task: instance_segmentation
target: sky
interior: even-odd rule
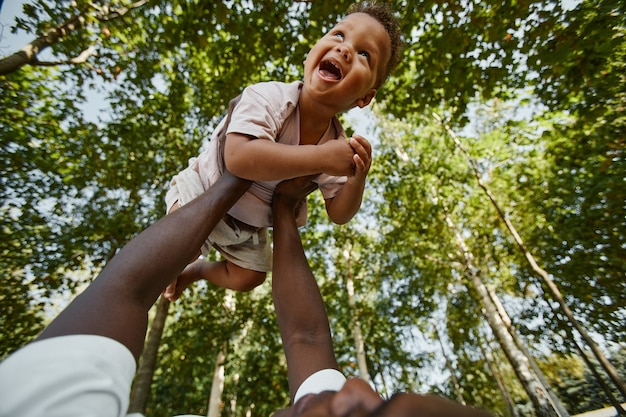
[[[0,57],[5,57],[17,51],[34,39],[34,35],[27,34],[22,29],[16,34],[12,34],[10,30],[16,16],[23,16],[22,9],[24,3],[28,3],[28,0],[10,0],[6,1],[0,0]],[[374,133],[373,119],[368,108],[363,109],[353,109],[346,114],[348,120],[354,130],[354,133],[359,134],[371,140],[376,140],[372,137]],[[93,122],[97,122],[98,116],[102,116],[102,111],[106,109],[100,104],[107,102],[95,92],[88,96],[88,101],[85,105],[86,117]],[[39,57],[45,59],[45,52]]]
[[[0,0],[0,56],[4,57],[22,48],[32,37],[27,34],[23,31],[21,31],[16,35],[10,33],[10,28],[14,22],[14,18],[19,15],[23,16],[22,11],[22,6],[25,2],[25,0],[10,0],[6,1]]]

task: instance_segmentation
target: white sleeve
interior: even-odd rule
[[[335,369],[322,369],[309,376],[300,386],[295,394],[293,403],[295,404],[299,399],[308,394],[316,394],[325,391],[339,391],[343,386],[346,381],[346,377],[339,371]]]
[[[0,417],[114,417],[126,415],[131,384],[136,368],[134,357],[126,347],[115,340],[100,336],[90,335],[70,335],[34,342],[17,351],[0,363]]]

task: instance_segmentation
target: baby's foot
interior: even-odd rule
[[[199,259],[188,265],[174,281],[170,283],[163,293],[164,297],[173,302],[180,298],[182,292],[194,282],[198,280],[202,279],[202,272],[206,263],[203,259]]]

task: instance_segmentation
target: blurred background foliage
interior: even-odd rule
[[[616,368],[623,372],[626,331],[626,211],[625,203],[626,7],[622,1],[395,1],[390,1],[402,22],[406,43],[403,60],[370,109],[342,116],[347,128],[369,137],[374,146],[374,161],[361,213],[348,226],[330,226],[317,193],[310,200],[310,222],[302,231],[303,241],[327,304],[339,360],[348,374],[358,374],[353,324],[357,317],[365,344],[368,370],[375,386],[385,397],[398,390],[434,391],[509,416],[511,412],[489,364],[497,364],[518,415],[534,415],[528,399],[494,339],[468,278],[446,216],[455,221],[485,282],[500,298],[517,330],[570,414],[611,405],[581,360],[558,308],[520,251],[475,178],[468,155],[535,257],[556,283],[576,317],[594,337]],[[8,22],[5,3],[0,11],[3,35],[18,34],[25,43],[3,48],[0,69],[1,214],[0,357],[6,356],[36,335],[64,299],[73,297],[131,237],[164,214],[163,198],[169,179],[203,148],[231,98],[252,82],[299,80],[308,48],[343,15],[350,2],[153,0],[147,1],[34,0],[23,4],[23,14]],[[288,402],[285,368],[268,283],[249,294],[236,294],[232,312],[223,307],[224,292],[198,284],[170,308],[146,413],[155,416],[206,412],[217,352],[227,343],[222,415],[267,415]],[[444,127],[457,133],[468,153],[461,153]],[[349,306],[347,279],[354,280],[356,305]]]

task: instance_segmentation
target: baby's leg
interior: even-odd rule
[[[185,288],[189,287],[193,282],[204,279],[212,283],[217,286],[230,289],[241,292],[248,292],[255,288],[264,282],[266,278],[266,273],[243,268],[229,261],[209,262],[202,259],[197,259],[189,264],[173,282],[169,284],[165,291],[163,292],[163,296],[171,301],[177,300],[180,296]],[[178,200],[171,207],[168,212],[168,215],[180,208]],[[200,256],[199,252],[196,257]]]
[[[194,282],[203,279],[208,281],[217,286],[243,292],[248,292],[263,283],[266,277],[266,273],[251,270],[240,267],[228,261],[209,262],[203,259],[198,259],[187,266],[174,282],[169,285],[163,295],[171,301],[177,300],[180,296],[183,290],[188,287]]]
[[[219,272],[215,271],[215,275],[211,275],[210,281],[216,285],[238,291],[243,292],[247,292],[252,290],[263,283],[266,278],[266,273],[252,270],[241,267],[229,261],[221,261],[214,264],[218,264]]]

